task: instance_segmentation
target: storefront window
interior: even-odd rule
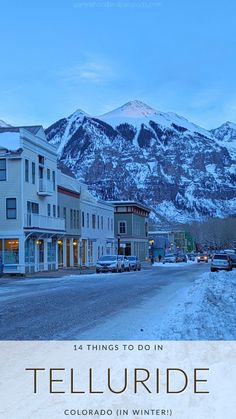
[[[28,239],[25,243],[25,263],[30,265],[35,263],[35,243],[33,239]]]
[[[56,259],[56,242],[54,239],[52,242],[48,242],[47,247],[48,258],[48,262],[52,262],[55,263]]]
[[[38,247],[39,263],[44,263],[44,242],[43,240],[39,240],[35,243],[37,243]]]
[[[93,242],[90,240],[88,240],[88,263],[91,264],[92,264],[93,260]]]
[[[74,260],[74,265],[75,267],[78,266],[78,240],[74,240],[73,243]]]
[[[19,262],[19,240],[17,239],[10,239],[8,240],[4,240],[4,264],[18,264]]]

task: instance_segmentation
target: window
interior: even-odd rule
[[[79,217],[80,219],[79,214],[79,210],[77,210],[77,221],[76,226],[79,230],[80,225],[79,220],[80,222]]]
[[[92,214],[92,228],[95,229],[96,227],[96,215],[94,214]]]
[[[35,164],[36,163],[32,162],[32,183],[35,184]]]
[[[110,218],[108,216],[108,230],[110,230]]]
[[[126,234],[126,221],[119,221],[119,233],[122,234]]]
[[[48,203],[47,208],[48,215],[50,218],[51,214],[51,205],[49,204]]]
[[[101,216],[101,228],[103,231],[103,216]]]
[[[76,210],[74,210],[73,213],[73,227],[75,230],[76,226]]]
[[[113,219],[111,217],[111,230],[112,232],[114,227],[113,224]]]
[[[4,240],[4,264],[15,264],[19,263],[19,240],[17,239],[10,239],[8,240]]]
[[[66,207],[63,207],[63,216],[65,220],[65,228],[67,224],[66,220],[67,216],[67,214]]]
[[[57,211],[57,215],[59,219],[60,216],[60,206],[58,204]]]
[[[25,159],[25,181],[28,182],[29,182],[29,160]]]
[[[50,169],[47,169],[47,179],[50,180]]]
[[[44,157],[40,155],[39,154],[38,159],[40,165],[44,165]]]
[[[85,215],[83,210],[82,215],[82,227],[86,226],[85,225],[85,216],[83,215]]]
[[[72,230],[73,226],[73,211],[71,208],[70,213],[70,227]]]
[[[0,181],[6,181],[6,159],[0,159]]]
[[[9,219],[16,219],[16,198],[7,198],[6,201],[6,218]]]
[[[27,212],[30,213],[39,214],[39,205],[38,203],[30,202],[32,201],[27,201]]]
[[[56,182],[55,171],[52,171],[52,175],[53,187],[54,192],[56,189]]]
[[[53,205],[53,217],[56,217],[56,205]]]
[[[43,179],[43,168],[41,167],[39,167],[39,179]]]
[[[87,213],[87,228],[89,228],[89,213]]]
[[[99,230],[100,226],[100,218],[98,214],[97,219],[97,227]]]
[[[90,240],[88,240],[88,261],[89,265],[92,265],[93,263],[93,242]]]

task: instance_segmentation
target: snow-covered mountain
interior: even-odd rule
[[[228,150],[231,155],[235,158],[236,156],[236,124],[228,121],[227,122],[223,124],[218,128],[211,130],[211,132],[215,138],[219,141],[219,144],[225,146]]]
[[[166,113],[160,112],[139,101],[132,101],[113,111],[98,117],[92,117],[80,110],[67,117],[56,122],[45,130],[49,141],[58,146],[58,152],[60,161],[72,170],[76,177],[85,181],[96,195],[106,199],[135,199],[151,206],[155,219],[179,222],[184,222],[211,216],[224,216],[236,214],[236,172],[235,157],[230,145],[223,134],[214,130],[210,132],[173,113]]]

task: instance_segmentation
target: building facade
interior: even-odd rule
[[[169,253],[186,253],[190,252],[195,251],[195,244],[194,239],[188,231],[173,229],[175,230],[160,230],[150,231],[148,235],[149,237],[149,251],[150,257],[157,259],[159,255],[162,257]]]
[[[111,204],[93,197],[89,192],[86,186],[83,184],[81,191],[81,262],[82,266],[94,266],[101,255],[115,254],[114,224],[114,206]]]
[[[117,242],[117,247],[119,245],[119,253],[126,255],[134,255],[138,257],[142,261],[148,258],[148,220],[150,209],[143,205],[133,201],[111,201],[115,209],[115,234]]]
[[[63,268],[70,267],[87,267],[94,266],[101,255],[114,253],[114,206],[91,195],[86,185],[80,182],[74,178],[59,171],[58,176],[58,216],[63,216],[65,220],[65,232],[58,241],[58,266]]]
[[[31,126],[29,127],[12,127],[0,128],[0,192],[1,196],[0,205],[0,255],[4,268],[4,273],[17,273],[22,274],[66,268],[95,265],[100,255],[114,253],[114,207],[109,203],[94,198],[89,192],[87,186],[57,168],[57,149],[52,145],[48,143],[42,126]]]
[[[57,214],[58,218],[63,217],[65,221],[65,231],[57,241],[58,253],[58,268],[79,267],[80,264],[79,259],[79,247],[81,236],[81,224],[80,209],[81,187],[80,183],[73,177],[66,174],[59,170],[58,173],[58,187],[57,185],[58,197]]]
[[[65,219],[57,217],[57,155],[56,148],[47,142],[43,128],[39,126],[17,127],[0,128],[0,193],[2,198],[0,202],[0,252],[4,266],[4,272],[15,273],[28,273],[38,271],[57,269],[57,240],[65,231]]]

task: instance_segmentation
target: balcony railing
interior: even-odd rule
[[[41,179],[39,179],[39,183],[38,194],[44,196],[51,196],[53,193],[53,182],[49,180]]]
[[[37,214],[25,214],[25,227],[28,228],[34,228],[50,230],[55,230],[64,231],[65,229],[65,219],[63,218],[50,217]]]

